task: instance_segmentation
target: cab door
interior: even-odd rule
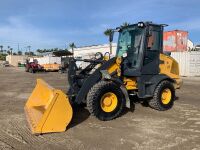
[[[141,68],[141,76],[137,78],[138,88],[138,96],[141,98],[147,97],[151,97],[152,96],[149,90],[146,89],[153,83],[150,82],[152,77],[155,75],[159,74],[160,53],[162,52],[162,38],[163,30],[162,26],[150,26],[147,35],[146,41],[146,45],[144,49],[143,60],[143,64]]]
[[[161,52],[162,52],[162,27],[151,27],[150,25],[149,30],[149,36],[148,34],[146,44],[146,48],[144,52],[143,66],[141,70],[141,74],[144,75],[152,75],[159,74],[159,65],[160,61],[159,57]]]

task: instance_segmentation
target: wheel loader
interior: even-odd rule
[[[115,32],[119,32],[118,40],[118,44],[115,57],[110,58],[108,53],[105,55],[97,53],[94,59],[72,59],[69,64],[68,73],[68,78],[69,88],[65,94],[61,90],[55,89],[41,79],[37,79],[37,84],[25,106],[25,111],[30,128],[33,134],[39,134],[53,132],[61,132],[65,131],[67,126],[71,121],[73,114],[73,106],[76,104],[86,104],[89,113],[100,120],[106,121],[114,119],[120,116],[125,107],[130,108],[132,99],[131,100],[130,95],[136,95],[141,100],[148,103],[150,107],[156,110],[163,111],[170,109],[173,106],[175,98],[175,90],[180,88],[182,82],[179,75],[179,65],[173,58],[163,53],[163,30],[166,25],[160,24],[155,24],[151,22],[140,22],[124,27],[120,27],[113,29],[109,39],[112,41]],[[75,61],[80,61],[89,62],[89,65],[82,69],[78,68]]]

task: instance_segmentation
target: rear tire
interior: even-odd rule
[[[34,73],[34,72],[33,68],[29,68],[29,73]]]
[[[87,107],[90,113],[90,114],[94,116],[100,120],[106,121],[114,119],[119,116],[122,113],[124,105],[124,98],[121,89],[114,83],[110,81],[100,81],[92,87],[87,96]],[[102,102],[102,98],[105,102],[106,97],[104,96],[107,96],[107,99],[111,100],[111,103],[106,106],[105,103]],[[109,95],[110,93],[111,95],[111,96]]]
[[[152,108],[160,111],[164,111],[169,109],[172,108],[173,104],[174,104],[175,96],[175,90],[173,84],[169,81],[165,80],[158,84],[154,92],[153,99],[152,98],[149,102],[149,106]],[[163,98],[162,94],[164,93],[166,98]],[[167,92],[167,97],[166,95]]]
[[[29,68],[25,67],[25,72],[29,72]]]

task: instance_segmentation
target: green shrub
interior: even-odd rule
[[[6,58],[7,54],[0,54],[0,60],[4,60],[2,61],[6,60]]]

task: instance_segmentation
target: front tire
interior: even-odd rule
[[[153,99],[152,98],[149,102],[149,106],[154,109],[161,111],[164,111],[169,109],[172,108],[173,104],[174,104],[175,96],[175,90],[173,84],[169,81],[165,80],[158,84],[154,92]]]
[[[121,90],[116,84],[111,81],[100,81],[92,87],[87,96],[87,107],[90,113],[90,114],[94,116],[100,120],[106,121],[114,119],[119,116],[122,113],[124,105],[124,98]]]
[[[27,67],[25,67],[25,72],[29,72],[29,68]]]
[[[34,68],[29,68],[29,73],[34,73],[36,72],[32,69]]]

